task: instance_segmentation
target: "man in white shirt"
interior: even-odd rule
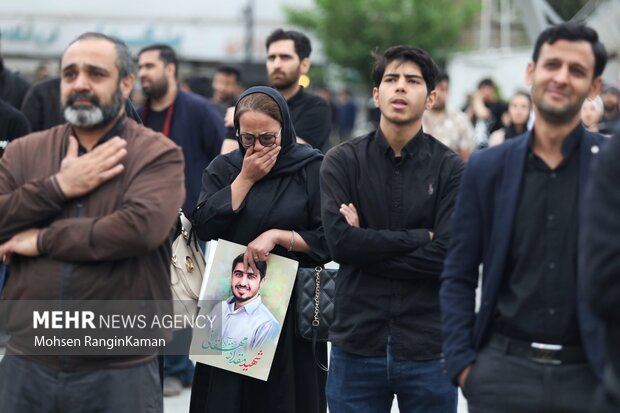
[[[259,291],[265,281],[267,266],[266,262],[260,261],[255,262],[258,274],[254,273],[253,268],[244,269],[243,253],[234,259],[232,264],[231,283],[232,296],[216,305],[212,310],[209,317],[213,321],[212,333],[221,334],[221,341],[218,346],[223,349],[243,348],[247,350],[253,350],[258,349],[277,336],[281,326],[267,307],[263,304]]]

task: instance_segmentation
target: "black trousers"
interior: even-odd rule
[[[109,369],[70,373],[58,371],[38,363],[13,355],[4,356],[0,364],[0,412],[13,413],[87,413],[91,412],[106,413],[163,413],[163,400],[158,371],[158,364],[156,360],[144,365],[122,369]]]
[[[526,358],[506,354],[502,349],[487,345],[478,355],[476,362],[472,367],[462,392],[467,399],[469,413],[522,413],[526,412],[541,413],[589,413],[598,382],[588,364],[568,364],[554,365],[537,363]]]

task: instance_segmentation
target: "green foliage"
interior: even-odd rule
[[[322,43],[324,51],[331,62],[346,68],[354,69],[362,80],[368,79],[373,60],[372,55],[373,50],[381,52],[390,46],[398,44],[411,44],[425,49],[437,60],[441,61],[447,57],[448,53],[456,49],[462,30],[471,23],[479,9],[480,0],[435,0],[431,1],[415,0],[315,0],[315,6],[310,9],[302,10],[287,8],[289,22],[315,34]]]

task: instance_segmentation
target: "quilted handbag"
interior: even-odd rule
[[[299,268],[297,273],[296,284],[296,315],[297,333],[300,337],[313,343],[313,351],[315,351],[316,343],[328,341],[328,337],[329,329],[334,320],[334,301],[336,289],[336,284],[337,270],[333,269],[326,269],[320,265],[314,268]],[[320,363],[317,358],[317,362],[322,369],[328,370]]]
[[[197,311],[197,304],[206,264],[204,256],[198,245],[196,237],[192,236],[192,225],[182,212],[180,214],[180,233],[174,241],[172,245],[171,270],[171,284],[173,303],[173,310],[175,315],[192,317],[196,315]]]

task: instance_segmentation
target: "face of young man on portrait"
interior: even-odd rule
[[[409,125],[420,120],[425,109],[431,108],[435,101],[435,92],[428,93],[427,87],[420,68],[417,64],[410,61],[402,61],[394,60],[387,65],[379,87],[373,88],[373,98],[383,117],[389,122],[396,125]]]
[[[598,94],[601,84],[601,77],[594,78],[595,58],[591,44],[585,41],[576,41],[558,40],[552,44],[546,43],[542,45],[537,63],[529,62],[527,70],[527,82],[532,85],[532,99],[539,115],[548,122],[556,124],[569,123],[579,117],[582,104],[587,97],[593,97]]]
[[[244,271],[244,266],[242,261],[235,266],[231,276],[231,289],[237,305],[242,305],[253,299],[258,294],[265,278],[261,278],[259,273],[255,274],[251,268],[247,268],[247,271]]]

